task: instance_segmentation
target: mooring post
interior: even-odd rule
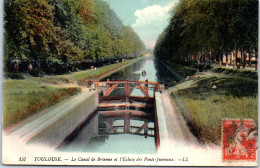
[[[146,79],[145,82],[145,89],[147,92],[148,94],[148,88],[149,82],[148,84],[148,79]]]
[[[110,88],[110,83],[108,78],[106,84],[107,86],[107,88],[106,93]]]
[[[128,97],[130,96],[130,85],[129,81],[126,81],[125,84],[125,96]]]
[[[128,80],[128,96],[130,96],[131,92],[131,84]]]
[[[148,132],[148,126],[147,124],[144,128],[144,132],[145,138],[147,138]]]
[[[126,133],[130,133],[130,113],[126,113],[125,115],[124,122],[124,132]]]
[[[98,90],[99,92],[99,83],[97,82],[95,82],[95,90]]]
[[[159,85],[158,87],[158,84],[155,84],[154,86],[153,93],[153,97],[155,97],[155,93],[158,89]]]
[[[129,102],[130,90],[130,84],[128,80],[126,81],[125,82],[125,87],[124,85],[125,92],[126,102]]]

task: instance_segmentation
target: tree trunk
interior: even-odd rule
[[[228,52],[225,53],[226,58],[226,62],[225,63],[227,68],[228,66]]]
[[[217,61],[217,55],[216,51],[212,52],[214,53],[213,56],[214,60],[213,60],[215,64]]]
[[[209,63],[211,63],[212,59],[212,50],[210,48],[209,55]]]
[[[233,67],[235,68],[237,65],[237,52],[238,51],[234,50],[234,62]]]
[[[256,61],[255,70],[258,70],[258,49],[256,47],[255,51],[255,55]]]
[[[249,50],[249,66],[251,66],[252,53],[250,47]]]
[[[244,58],[243,61],[243,67],[245,70],[247,58],[247,54],[246,49],[243,53]]]
[[[204,63],[204,55],[202,49],[201,52],[201,62]]]
[[[219,50],[217,55],[218,63],[220,66],[221,64],[221,56],[222,52],[220,51]]]
[[[198,61],[201,62],[200,59],[200,53],[199,51],[199,56]]]
[[[220,55],[221,61],[220,65],[222,65],[223,61],[223,54],[221,50]]]
[[[230,58],[230,65],[232,65],[234,55],[232,51],[231,53]]]
[[[242,60],[244,59],[243,54],[244,52],[242,48],[241,53],[240,60],[240,64],[244,65],[243,64],[244,61]],[[240,66],[240,65],[239,64],[239,66]]]

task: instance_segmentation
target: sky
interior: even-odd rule
[[[158,37],[158,36],[164,29],[168,24],[169,16],[170,16],[169,12],[170,8],[179,0],[104,0],[109,3],[111,8],[116,12],[118,16],[122,21],[124,25],[131,26],[134,30],[139,36],[146,46],[148,48],[153,48]]]

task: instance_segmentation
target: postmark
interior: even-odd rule
[[[258,144],[257,142],[258,134],[258,130],[257,126],[252,119],[242,119],[244,120],[236,119],[224,119],[222,122],[222,160],[225,161],[237,160],[237,161],[241,160],[248,161],[256,161]]]

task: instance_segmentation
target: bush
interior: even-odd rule
[[[16,72],[18,73],[5,73],[4,76],[6,79],[25,79],[22,73]]]
[[[45,74],[43,71],[37,68],[38,69],[34,69],[29,73],[31,76],[38,77],[43,77]]]

